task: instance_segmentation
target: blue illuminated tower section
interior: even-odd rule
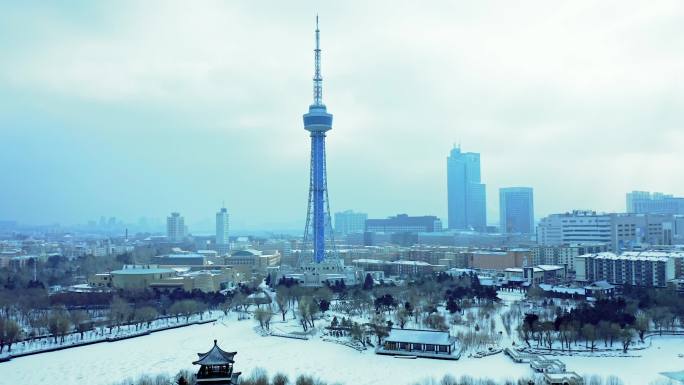
[[[325,258],[326,248],[325,244],[326,232],[332,236],[328,199],[327,188],[325,146],[326,132],[332,129],[332,114],[328,113],[322,99],[321,55],[320,42],[320,32],[318,26],[318,15],[316,19],[315,41],[315,69],[313,81],[313,103],[309,107],[309,112],[303,115],[304,129],[310,132],[311,144],[310,185],[306,227],[304,238],[305,244],[312,243],[313,253],[313,261],[320,264]]]

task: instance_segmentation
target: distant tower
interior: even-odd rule
[[[499,192],[500,212],[500,231],[503,233],[512,233],[531,234],[535,232],[534,220],[533,189],[530,187],[510,187],[506,188],[500,188]]]
[[[222,207],[219,212],[216,213],[216,251],[221,255],[227,254],[229,250],[229,215],[226,208]]]
[[[462,152],[460,146],[452,149],[447,159],[447,183],[448,205],[448,228],[456,230],[473,230],[481,232],[486,231],[486,205],[485,184],[481,183],[480,172],[480,153]]]
[[[310,132],[311,142],[310,183],[306,226],[304,237],[304,245],[312,244],[313,258],[304,257],[300,259],[300,266],[312,261],[317,264],[322,262],[326,257],[326,233],[330,239],[334,257],[334,241],[332,241],[332,230],[328,198],[327,187],[325,148],[326,132],[332,129],[332,114],[328,113],[322,99],[321,55],[320,42],[320,34],[317,15],[316,20],[315,40],[315,70],[313,80],[313,103],[309,107],[309,112],[303,115],[304,129]]]
[[[171,216],[167,217],[167,235],[169,242],[176,243],[182,242],[185,238],[186,232],[185,226],[184,219],[178,212],[172,212]]]

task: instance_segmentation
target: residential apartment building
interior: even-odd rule
[[[580,244],[545,246],[541,245],[531,248],[531,256],[532,264],[537,265],[561,265],[566,267],[570,271],[575,271],[575,263],[574,258],[580,255],[604,252],[608,251],[608,244],[604,243],[584,243]]]
[[[173,212],[167,219],[167,237],[169,242],[177,243],[184,241],[186,234],[186,229],[183,217],[177,212]]]
[[[615,285],[628,285],[644,287],[665,287],[671,281],[675,279],[675,259],[668,256],[658,256],[647,253],[626,253],[619,255],[609,252],[593,254],[588,254],[576,257],[576,280],[580,282],[591,282],[604,280]]]

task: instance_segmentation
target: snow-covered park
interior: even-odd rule
[[[533,375],[528,364],[517,364],[502,354],[477,359],[465,357],[458,361],[423,359],[409,360],[377,355],[371,350],[360,352],[345,346],[323,341],[317,338],[306,341],[272,336],[262,337],[256,332],[254,320],[237,321],[235,313],[217,322],[180,328],[122,341],[98,344],[20,358],[0,364],[0,384],[15,384],[106,385],[144,374],[175,373],[182,369],[196,370],[191,363],[199,352],[206,352],[215,338],[223,349],[237,351],[236,368],[247,375],[256,367],[266,368],[269,373],[283,372],[292,378],[300,374],[310,374],[332,382],[338,382],[350,385],[375,384],[410,384],[428,378],[438,379],[447,374],[457,377],[467,375],[476,378],[489,378],[497,380],[512,379]],[[587,357],[561,357],[570,370],[582,374],[615,375],[621,378],[625,385],[645,385],[657,380],[665,380],[659,372],[684,370],[684,359],[677,356],[684,352],[684,337],[654,337],[652,347],[639,352],[640,357],[625,358]]]

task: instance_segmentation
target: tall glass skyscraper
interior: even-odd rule
[[[519,233],[530,234],[534,233],[533,189],[529,187],[510,187],[499,189],[500,215],[500,225],[502,233]]]
[[[216,213],[216,233],[215,240],[217,251],[220,255],[226,254],[229,250],[229,214],[226,208],[222,207],[219,212]]]
[[[456,230],[473,230],[482,232],[486,231],[486,205],[485,184],[481,183],[480,172],[480,154],[470,152],[464,153],[459,146],[452,149],[447,159],[448,218],[448,228]]]

